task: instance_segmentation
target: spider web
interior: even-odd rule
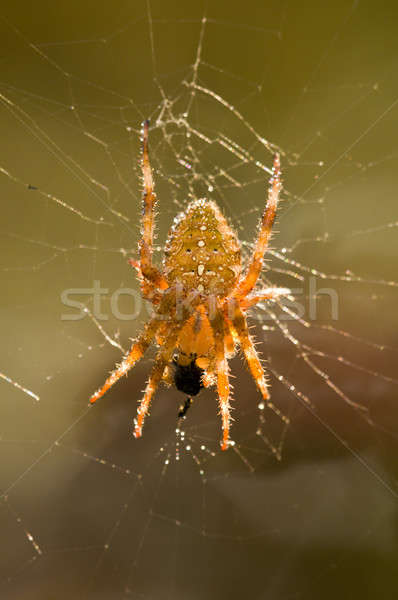
[[[214,597],[331,598],[343,592],[354,597],[390,597],[397,585],[394,567],[397,558],[396,369],[397,355],[396,192],[398,151],[393,133],[397,118],[398,90],[393,76],[397,57],[392,8],[377,9],[371,3],[345,2],[329,7],[276,2],[207,6],[153,2],[135,6],[120,2],[104,8],[92,3],[69,3],[52,8],[40,1],[33,11],[10,4],[2,21],[2,150],[0,164],[3,205],[1,268],[2,282],[1,430],[1,532],[0,584],[3,598],[203,598]],[[270,376],[274,411],[264,406],[239,356],[230,362],[234,382],[232,448],[224,454],[219,449],[220,426],[214,390],[202,392],[182,423],[177,423],[177,410],[184,398],[174,389],[159,388],[141,441],[131,437],[132,421],[151,363],[151,354],[92,409],[86,403],[148,317],[148,310],[130,292],[139,290],[126,258],[136,255],[141,205],[139,154],[140,122],[151,118],[150,150],[159,201],[157,260],[173,218],[192,198],[209,197],[218,202],[239,235],[247,256],[264,206],[273,152],[281,154],[285,190],[262,284],[292,288],[292,299],[259,306],[250,319]],[[61,303],[62,291],[74,289],[85,311],[83,320],[64,319],[77,311]],[[86,291],[96,283],[104,290],[99,305]],[[111,296],[125,288],[116,306],[125,318],[115,316]],[[365,572],[360,581],[351,577],[353,568]]]

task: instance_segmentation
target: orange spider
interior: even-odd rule
[[[140,261],[128,261],[137,270],[143,296],[155,305],[155,313],[122,361],[90,399],[93,403],[105,394],[107,390],[135,365],[155,339],[159,348],[149,380],[134,423],[134,434],[137,439],[142,435],[143,424],[156,389],[162,380],[189,395],[178,416],[184,416],[194,396],[204,387],[209,387],[216,382],[223,430],[221,446],[223,450],[228,449],[230,422],[230,392],[228,359],[234,355],[238,346],[242,349],[251,373],[264,400],[269,403],[270,396],[264,372],[246,322],[246,311],[260,301],[277,298],[290,292],[284,288],[267,288],[253,292],[263,266],[263,258],[269,242],[281,188],[279,155],[275,155],[267,202],[254,250],[249,260],[245,274],[241,276],[241,253],[238,238],[215,203],[202,199],[190,203],[185,211],[176,218],[167,240],[163,265],[161,270],[152,263],[154,226],[154,212],[156,201],[148,151],[149,120],[143,124],[143,144],[142,167],[144,188],[143,203],[142,235],[139,247]]]

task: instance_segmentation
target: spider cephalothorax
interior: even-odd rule
[[[270,397],[263,369],[249,332],[246,320],[246,311],[258,302],[277,298],[290,292],[284,288],[269,288],[253,291],[258,281],[276,213],[281,186],[279,156],[275,156],[267,203],[262,219],[257,240],[243,276],[242,272],[240,245],[236,235],[215,203],[202,199],[190,203],[185,211],[176,218],[167,240],[162,271],[152,263],[154,224],[154,209],[156,202],[148,152],[148,120],[143,128],[143,150],[142,165],[144,185],[142,232],[140,244],[140,261],[129,261],[137,270],[143,296],[155,305],[155,313],[120,364],[90,399],[93,403],[100,397],[141,358],[154,339],[159,349],[143,398],[140,402],[134,428],[135,438],[141,436],[145,417],[156,389],[162,379],[167,385],[173,384],[189,396],[178,416],[184,416],[194,396],[203,388],[216,384],[222,421],[223,436],[221,446],[225,451],[229,442],[230,412],[230,392],[228,359],[241,347],[254,380],[264,399],[268,402]]]

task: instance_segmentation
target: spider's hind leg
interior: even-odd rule
[[[241,280],[236,289],[235,295],[241,298],[244,297],[254,289],[263,266],[263,258],[268,246],[275,218],[281,189],[280,162],[278,153],[274,158],[272,175],[268,192],[268,197],[266,207],[262,219],[259,232],[247,270],[245,277]]]
[[[140,260],[139,265],[143,278],[161,290],[167,289],[168,285],[167,281],[156,266],[152,263],[153,247],[155,212],[155,208],[157,200],[154,190],[154,185],[149,158],[148,142],[149,130],[149,121],[147,120],[143,123],[142,152],[142,159],[141,163],[143,178],[144,189],[143,198],[143,206],[142,227],[141,231],[142,235],[139,245],[140,253]]]
[[[146,278],[144,276],[141,269],[140,262],[134,259],[129,259],[128,262],[136,271],[138,280],[140,284],[141,292],[142,296],[147,299],[151,301],[155,304],[159,304],[161,300],[162,296],[162,292],[159,291],[159,289],[153,282]]]

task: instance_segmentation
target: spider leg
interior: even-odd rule
[[[159,304],[162,296],[157,287],[150,281],[145,278],[142,272],[141,267],[139,261],[133,259],[129,259],[129,263],[137,272],[137,276],[141,286],[141,293],[143,297],[151,301],[155,304]]]
[[[283,296],[288,296],[291,294],[291,290],[287,288],[274,288],[266,288],[246,297],[241,300],[240,305],[243,310],[247,309],[253,306],[259,302],[266,300],[277,300]]]
[[[149,346],[157,330],[162,322],[155,318],[149,321],[144,330],[139,337],[133,344],[129,352],[126,354],[121,363],[116,369],[114,369],[103,385],[90,397],[90,402],[93,403],[104,395],[110,387],[111,387],[137,363],[143,355]]]
[[[266,208],[263,215],[257,240],[255,244],[254,251],[245,276],[240,282],[237,287],[234,295],[243,297],[252,291],[255,286],[263,266],[263,258],[267,248],[275,218],[281,188],[280,169],[280,160],[277,153],[274,158],[272,177],[271,176]]]
[[[240,308],[236,306],[235,310],[235,314],[232,320],[232,325],[235,330],[241,347],[253,378],[264,400],[268,401],[270,397],[263,368],[252,340],[250,336],[246,318]]]
[[[221,312],[213,324],[215,332],[215,351],[217,382],[217,387],[222,425],[223,436],[221,443],[221,449],[226,450],[229,445],[229,434],[231,418],[230,411],[230,402],[229,365],[226,357],[224,336],[225,324]]]
[[[215,376],[210,372],[209,372],[206,370],[203,375],[202,380],[203,387],[206,388],[213,386],[215,382]]]
[[[140,252],[140,269],[144,278],[150,282],[159,289],[167,289],[168,285],[167,281],[158,269],[152,264],[153,245],[154,227],[155,207],[157,200],[154,190],[154,186],[149,158],[148,143],[149,122],[147,119],[143,125],[143,146],[141,166],[142,170],[144,187],[143,202],[142,235],[139,246]]]
[[[159,384],[163,377],[166,368],[171,359],[176,343],[178,336],[178,331],[169,336],[159,351],[156,357],[155,363],[153,368],[145,390],[144,396],[140,402],[137,412],[137,416],[135,420],[134,429],[134,437],[139,438],[142,434],[142,430],[145,418],[149,411],[150,403]]]
[[[234,356],[235,352],[236,341],[234,337],[234,333],[232,329],[230,327],[227,321],[224,321],[224,340],[226,357],[229,358],[233,356]]]

